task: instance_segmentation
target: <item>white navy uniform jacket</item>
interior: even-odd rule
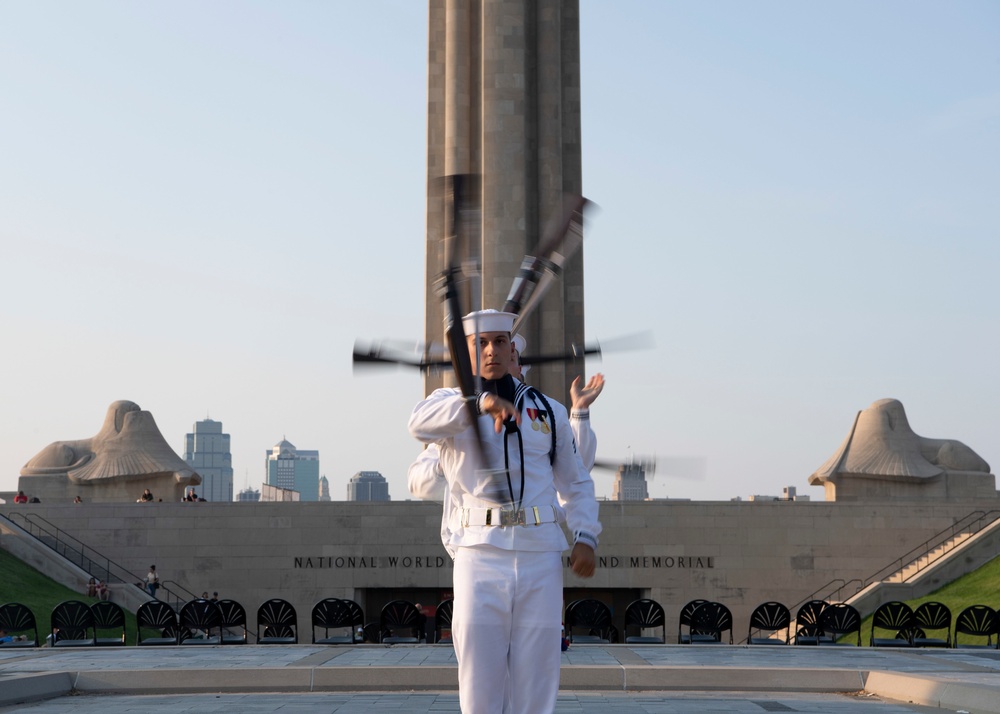
[[[486,544],[504,549],[534,551],[561,551],[569,547],[558,523],[521,526],[465,526],[462,521],[463,508],[512,507],[506,479],[491,477],[504,469],[504,433],[495,434],[493,417],[483,415],[478,419],[487,464],[481,464],[475,433],[471,427],[471,412],[458,389],[437,389],[414,408],[409,424],[411,435],[430,446],[411,467],[408,480],[411,493],[418,497],[444,500],[443,538],[450,554],[458,547]],[[530,513],[532,507],[552,507],[559,521],[567,523],[576,540],[596,547],[601,528],[592,479],[580,459],[565,408],[557,402],[549,400],[555,422],[557,439],[554,463],[550,464],[551,436],[541,425],[549,419],[544,405],[525,395],[519,404],[521,416],[520,432],[524,450],[525,482],[521,506]],[[510,434],[507,438],[511,483],[514,489],[514,506],[520,496],[521,464],[518,437]],[[435,477],[434,456],[439,460],[443,480]],[[496,490],[502,483],[502,493]]]

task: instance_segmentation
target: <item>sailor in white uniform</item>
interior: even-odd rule
[[[597,440],[590,421],[589,407],[603,391],[605,381],[602,373],[596,373],[584,384],[581,377],[577,376],[571,384],[571,396],[572,404],[569,421],[584,467],[591,472],[596,459]],[[445,477],[440,465],[439,450],[436,443],[430,443],[408,468],[408,490],[414,497],[431,501],[444,502],[447,498]],[[526,339],[517,333],[511,339],[512,351],[510,371],[516,379],[523,382],[530,367],[521,364],[520,358],[526,348]],[[453,549],[448,545],[450,538],[450,503],[445,503],[442,515],[442,542],[450,554],[454,557]]]
[[[419,441],[437,446],[443,485],[444,508],[448,517],[446,546],[455,558],[453,636],[459,664],[460,704],[466,714],[510,712],[517,713],[553,712],[558,691],[562,597],[562,553],[568,546],[560,524],[566,522],[575,539],[570,559],[572,571],[583,578],[592,576],[600,527],[593,483],[577,452],[565,408],[510,376],[510,333],[515,315],[485,310],[465,317],[466,334],[479,335],[478,344],[470,344],[472,360],[484,381],[484,390],[475,400],[482,442],[478,443],[466,401],[458,389],[438,389],[415,407],[408,428]]]

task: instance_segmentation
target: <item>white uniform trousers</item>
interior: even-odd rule
[[[458,548],[454,564],[454,604],[452,633],[458,664],[460,705],[463,714],[548,714],[554,711],[558,692],[561,657],[562,568],[561,553],[505,550],[485,545]]]

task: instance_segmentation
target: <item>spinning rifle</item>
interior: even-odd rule
[[[354,349],[353,358],[354,366],[404,366],[417,368],[424,373],[432,373],[453,367],[453,362],[450,358],[450,348],[448,354],[440,353],[434,354],[426,353],[416,354],[419,350],[401,350],[382,343],[365,343],[357,342]],[[592,356],[601,356],[605,350],[611,351],[611,344],[594,342],[583,345],[572,345],[568,351],[556,354],[522,355],[519,362],[524,365],[533,365],[557,362],[570,362]]]
[[[445,252],[446,267],[438,283],[445,304],[447,345],[450,359],[425,352],[420,356],[395,349],[381,343],[365,345],[356,342],[353,359],[355,364],[400,364],[417,367],[426,372],[452,366],[464,395],[469,388],[475,395],[475,380],[471,375],[471,359],[467,358],[459,304],[458,287],[462,271],[456,258],[457,244],[464,238],[471,238],[479,216],[474,196],[478,177],[466,175],[445,177],[447,213]],[[502,311],[518,314],[513,330],[514,334],[537,306],[553,283],[562,273],[564,265],[580,247],[582,240],[583,211],[591,203],[580,195],[566,198],[561,215],[550,226],[534,255],[525,255]],[[596,343],[582,345],[571,345],[566,352],[522,357],[522,364],[528,365],[572,361],[591,355],[602,355],[601,346]],[[461,356],[455,357],[455,343],[461,337]],[[463,378],[466,362],[470,373]]]
[[[445,309],[445,338],[450,354],[451,364],[467,407],[477,443],[482,447],[477,408],[475,401],[478,391],[462,321],[463,314],[459,302],[457,278],[460,270],[455,258],[456,246],[464,227],[474,223],[467,219],[467,212],[473,212],[472,177],[465,175],[447,176],[446,187],[447,222],[445,241],[445,268],[439,281],[440,289]]]
[[[526,255],[515,278],[503,310],[518,315],[512,331],[516,333],[523,322],[535,308],[556,278],[560,276],[566,262],[579,248],[582,242],[583,210],[590,202],[581,196],[571,196],[566,199],[562,215],[536,250],[536,256]]]

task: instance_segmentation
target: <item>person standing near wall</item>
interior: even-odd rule
[[[578,454],[564,406],[515,380],[510,373],[513,314],[484,309],[463,319],[473,365],[484,382],[474,404],[482,440],[478,440],[467,401],[458,389],[438,389],[415,407],[409,422],[410,433],[420,441],[438,446],[450,517],[447,548],[454,553],[454,607],[452,633],[459,666],[459,701],[464,714],[511,712],[546,712],[554,710],[559,681],[562,592],[562,551],[569,547],[559,524],[566,521],[575,539],[569,562],[574,573],[583,578],[593,576],[600,525],[593,483]]]
[[[156,598],[158,588],[159,590],[160,584],[158,575],[155,565],[151,565],[148,573],[145,579],[145,585],[148,592],[152,597]]]

